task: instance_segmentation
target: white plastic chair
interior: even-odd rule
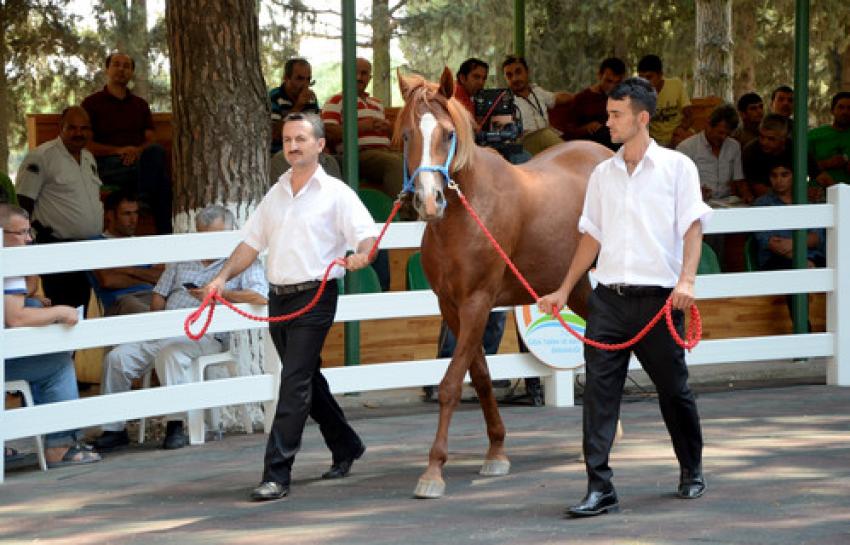
[[[228,349],[219,353],[202,356],[193,359],[192,364],[193,377],[196,382],[201,382],[205,380],[205,372],[209,367],[223,366],[228,369],[231,377],[238,377],[237,362],[233,355]],[[188,411],[188,424],[190,440],[190,444],[195,445],[204,444],[206,429],[203,409]],[[210,409],[210,421],[213,428],[221,433],[220,407],[214,407]],[[243,424],[247,433],[253,433],[253,423],[248,406],[246,403],[243,407]],[[143,444],[145,435],[145,418],[141,418],[139,424],[139,443]],[[142,388],[150,388],[152,369],[142,377]]]
[[[20,392],[23,396],[25,406],[32,407],[34,404],[32,393],[29,383],[24,380],[17,380],[13,381],[5,381],[5,393]],[[42,471],[47,471],[48,468],[45,456],[43,440],[40,434],[33,437],[36,443],[39,465]]]

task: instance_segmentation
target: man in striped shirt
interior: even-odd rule
[[[380,100],[370,96],[365,90],[372,77],[371,64],[367,59],[357,58],[356,65],[358,100],[358,126],[359,166],[361,178],[381,187],[384,192],[394,198],[400,193],[403,183],[402,171],[403,161],[401,153],[390,150],[390,124],[385,117],[383,105]],[[331,97],[323,106],[321,115],[329,148],[341,152],[341,145],[343,137],[342,122],[342,92]]]

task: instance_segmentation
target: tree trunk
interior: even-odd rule
[[[838,91],[850,89],[850,45],[848,45],[841,54],[839,82]]]
[[[758,8],[754,0],[735,0],[734,31],[734,66],[735,70],[734,89],[734,96],[739,97],[745,93],[754,91],[756,87],[756,72],[755,51],[756,45],[755,41],[758,33],[757,22],[757,12]]]
[[[718,96],[729,102],[733,101],[732,88],[733,67],[732,50],[732,33],[731,0],[696,0],[696,49],[694,74],[695,82],[694,96],[700,97],[711,96]]]
[[[147,9],[146,0],[132,0],[129,10],[128,27],[129,31],[128,36],[129,43],[128,48],[136,62],[136,67],[134,79],[134,93],[149,100],[150,96],[150,43],[147,25]]]
[[[11,127],[11,120],[9,117],[9,110],[8,81],[5,68],[0,75],[0,172],[4,173],[8,173],[9,149],[8,135]],[[6,36],[6,6],[0,3],[0,65],[5,67],[7,62],[6,55],[7,51]]]
[[[173,165],[176,230],[188,228],[188,215],[212,203],[222,203],[236,210],[238,218],[243,221],[265,193],[268,178],[270,130],[270,108],[260,64],[259,28],[256,0],[168,0],[166,12],[169,39],[173,112]],[[255,330],[250,334],[232,334],[232,350],[238,356],[241,375],[263,373],[261,335]],[[226,427],[239,423],[228,409],[221,414]]]
[[[373,64],[372,95],[381,100],[385,107],[391,106],[391,98],[390,79],[391,75],[390,56],[391,24],[389,10],[389,0],[372,0],[372,11],[371,20],[372,34]]]

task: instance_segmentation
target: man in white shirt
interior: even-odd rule
[[[85,147],[91,141],[92,131],[88,114],[82,107],[74,106],[63,111],[59,137],[44,143],[28,153],[22,162],[16,180],[19,204],[32,216],[36,234],[36,242],[40,244],[90,239],[103,231],[103,207],[100,200],[101,185],[94,156]],[[90,284],[84,271],[42,275],[42,285],[45,295],[56,304],[87,307],[90,297]]]
[[[269,316],[289,314],[305,307],[315,297],[327,265],[351,248],[356,252],[346,258],[345,269],[356,270],[369,265],[369,252],[377,237],[378,231],[373,219],[354,191],[340,180],[327,175],[317,161],[325,143],[322,120],[315,114],[294,113],[286,117],[283,130],[284,151],[291,167],[269,191],[252,214],[243,229],[244,239],[236,248],[217,277],[205,287],[205,293],[220,292],[226,280],[244,269],[264,250],[268,248],[267,273],[269,284]],[[321,371],[321,351],[327,334],[333,323],[338,295],[336,279],[344,275],[343,268],[335,267],[316,306],[308,313],[289,321],[270,324],[269,331],[282,362],[278,402],[266,450],[261,484],[252,490],[251,499],[258,501],[281,499],[289,493],[292,463],[299,448],[307,415],[316,420],[333,457],[331,469],[321,476],[326,479],[346,477],[354,461],[362,456],[365,446],[346,420]]]
[[[702,241],[702,225],[712,211],[701,199],[697,170],[693,162],[681,153],[663,148],[650,138],[647,127],[655,108],[656,92],[644,78],[629,78],[608,95],[608,123],[613,141],[624,144],[615,156],[599,164],[591,175],[578,230],[583,233],[574,259],[560,289],[539,299],[538,306],[545,313],[562,308],[577,281],[586,274],[598,254],[596,274],[599,284],[589,298],[586,337],[603,343],[618,343],[633,338],[672,295],[674,325],[682,336],[684,320],[683,311],[694,303],[694,285]],[[585,346],[587,376],[584,397],[583,447],[589,486],[582,502],[566,509],[570,516],[594,516],[619,508],[608,460],[617,425],[622,393],[631,350],[607,351]],[[694,397],[688,386],[684,350],[675,343],[662,320],[634,348],[634,352],[657,388],[662,415],[669,431],[680,466],[679,498],[697,498],[706,491],[701,467],[702,435]]]
[[[558,133],[549,125],[548,110],[559,104],[568,104],[572,102],[574,95],[564,92],[550,92],[535,84],[531,84],[528,64],[524,57],[511,55],[502,62],[503,74],[515,98],[514,103],[519,111],[523,129],[522,142],[523,146],[530,154],[535,155],[552,146],[563,142]]]

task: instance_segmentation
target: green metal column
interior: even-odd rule
[[[343,133],[344,159],[343,170],[344,178],[356,192],[359,187],[359,176],[358,167],[359,155],[357,121],[356,46],[356,0],[342,0],[343,90]],[[344,326],[344,351],[345,365],[360,365],[360,322],[346,322]],[[359,293],[360,287],[356,277],[348,275],[344,284],[344,293]]]
[[[525,55],[525,0],[514,0],[514,52],[516,55],[523,56]]]
[[[794,121],[793,140],[794,184],[793,195],[795,204],[805,204],[807,200],[807,172],[808,156],[807,133],[808,110],[809,32],[809,0],[796,0],[795,19],[794,96]],[[794,333],[805,333],[808,329],[808,294],[797,294],[792,297],[792,317],[794,325]],[[793,235],[793,260],[794,268],[801,269],[807,268],[807,230],[796,230]]]

